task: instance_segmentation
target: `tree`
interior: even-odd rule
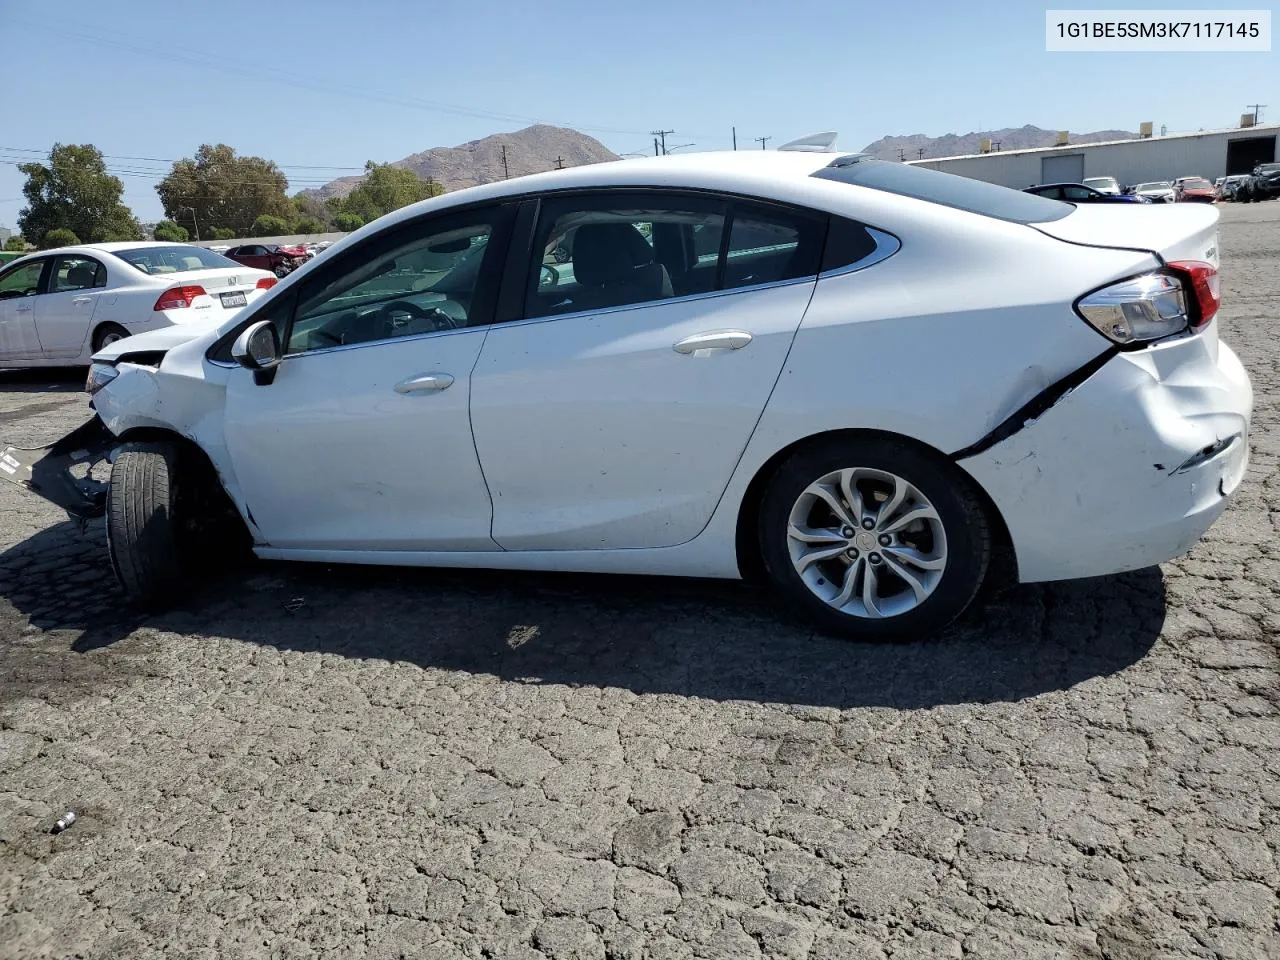
[[[237,238],[236,231],[229,228],[221,227],[215,227],[210,232],[210,238],[214,240],[228,240]]]
[[[4,250],[20,252],[25,251],[27,245],[25,239],[20,236],[15,235],[9,237],[4,244]]]
[[[155,240],[182,243],[187,241],[189,237],[188,231],[180,225],[170,220],[161,220],[154,229],[153,234]]]
[[[56,228],[49,231],[44,235],[40,248],[45,249],[67,246],[77,245],[81,243],[80,239],[72,230],[65,228]]]
[[[366,165],[366,176],[346,198],[332,198],[329,202],[334,214],[349,213],[358,215],[365,224],[401,207],[444,193],[443,187],[437,182],[432,180],[423,181],[411,171],[369,161]]]
[[[332,214],[328,206],[318,197],[301,192],[292,196],[292,202],[295,209],[296,216],[301,219],[315,219],[323,224],[325,230],[329,229]]]
[[[289,233],[289,226],[287,221],[281,217],[264,214],[256,218],[251,227],[248,236],[259,237],[280,236]]]
[[[70,145],[54,144],[47,164],[33,162],[19,165],[19,169],[28,179],[22,190],[29,205],[18,214],[17,223],[22,236],[42,238],[55,229],[67,229],[89,242],[142,239],[142,233],[138,223],[128,208],[121,201],[124,183],[107,173],[103,155],[92,145]]]
[[[333,221],[335,229],[342,232],[350,232],[358,229],[364,225],[364,221],[358,215],[351,213],[338,213],[333,217]]]
[[[293,224],[293,232],[300,234],[318,234],[326,231],[326,225],[320,220],[313,217],[302,217]]]
[[[246,236],[255,220],[262,215],[289,217],[294,210],[285,192],[288,180],[274,163],[260,157],[239,156],[226,144],[201,145],[195,156],[174,163],[170,173],[156,187],[167,217],[177,222],[193,234],[202,232],[209,237],[215,228],[231,229],[234,236]]]

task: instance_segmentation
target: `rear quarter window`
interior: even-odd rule
[[[859,154],[840,157],[812,176],[922,200],[1006,221],[1025,224],[1048,222],[1064,218],[1075,210],[1073,205],[977,180],[898,162],[885,161]]]

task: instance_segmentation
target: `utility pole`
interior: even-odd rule
[[[509,169],[507,155],[507,147],[504,143],[501,147],[501,156],[504,169],[504,178],[509,180]]]
[[[733,150],[736,151],[737,149],[736,134],[736,126],[732,127]]]
[[[188,207],[187,209],[193,214],[193,224],[196,242],[199,242],[200,238],[199,235],[197,214],[195,209]]]
[[[756,142],[760,142],[762,150],[766,149],[765,143],[766,145],[767,140],[772,139],[771,135],[762,137],[753,138]]]
[[[923,157],[925,151],[923,147],[918,148],[917,155],[919,160]]]
[[[661,130],[651,131],[652,135],[660,139],[661,145],[661,151],[664,156],[666,153],[665,136],[670,133],[674,133],[674,130]]]
[[[905,148],[898,148],[899,156],[899,162],[905,162]]]
[[[1255,104],[1253,105],[1246,105],[1251,108],[1254,114],[1254,125],[1257,126],[1260,118],[1260,109],[1268,105],[1260,104]]]
[[[564,165],[564,158],[558,155],[555,161],[556,165],[556,169],[563,169]]]
[[[654,155],[657,156],[659,155],[659,142],[657,137],[655,135],[654,142]]]
[[[992,142],[996,153],[997,152],[1000,152],[1001,146],[1001,141],[996,140]]]

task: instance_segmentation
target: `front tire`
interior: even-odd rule
[[[758,528],[760,552],[770,581],[790,607],[824,633],[871,641],[902,641],[926,638],[942,630],[965,610],[977,595],[991,563],[992,541],[988,520],[970,481],[958,468],[937,454],[891,437],[856,440],[833,440],[799,451],[779,467],[763,497]]]
[[[126,443],[120,447],[112,464],[106,516],[108,546],[114,573],[129,598],[146,607],[156,607],[172,602],[180,590],[183,580],[175,513],[178,452],[174,444],[164,442]]]

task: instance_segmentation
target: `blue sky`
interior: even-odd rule
[[[62,142],[93,143],[112,158],[126,185],[126,200],[144,221],[162,216],[152,174],[206,142],[221,142],[285,165],[293,190],[349,172],[369,159],[387,162],[433,146],[451,145],[539,121],[576,126],[618,152],[652,150],[651,129],[674,129],[667,144],[696,143],[698,149],[728,149],[735,124],[741,149],[768,135],[772,146],[816,130],[839,129],[841,147],[858,148],[883,135],[960,133],[1030,123],[1059,130],[1134,129],[1145,119],[1177,131],[1233,125],[1249,103],[1264,102],[1263,121],[1280,119],[1280,53],[1073,54],[1044,51],[1044,6],[1022,2],[729,2],[725,0],[606,0],[419,2],[415,0],[309,0],[270,2],[163,0],[0,0],[0,147],[6,160]],[[0,164],[0,225],[15,226],[23,179],[12,164]],[[1246,7],[1201,2],[1197,9]]]

